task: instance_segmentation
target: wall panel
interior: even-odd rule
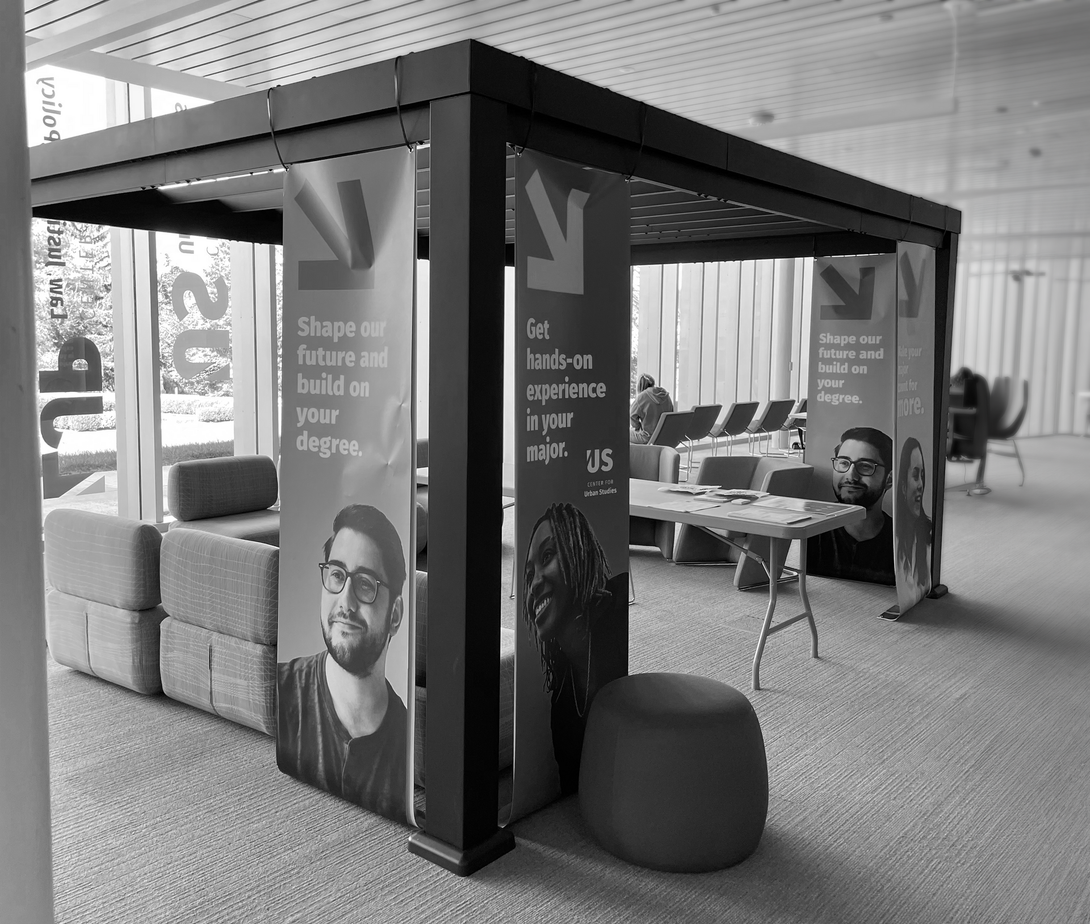
[[[781,298],[777,288],[781,277],[775,260],[748,261],[639,267],[638,371],[651,374],[670,391],[679,410],[699,404],[721,403],[725,408],[735,401],[764,401],[772,397],[798,397],[806,382],[812,260],[798,258],[790,276],[791,296],[787,305]],[[774,351],[773,336],[778,329],[789,341],[786,351],[790,365],[785,394],[769,395]],[[790,311],[789,317],[777,321],[776,311]]]
[[[1039,251],[1040,241],[993,236],[977,240],[962,238],[955,302],[952,369],[968,366],[992,381],[1002,374],[1029,381],[1030,405],[1019,436],[1083,433],[1089,402],[1076,394],[1090,389],[1090,267],[1085,236],[1050,242],[1047,253]]]

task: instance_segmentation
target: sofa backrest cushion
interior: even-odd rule
[[[268,645],[274,644],[277,637],[279,548],[262,543],[218,535],[200,530],[174,529],[163,536],[161,558],[162,605],[168,614],[184,622],[237,638]]]
[[[696,480],[696,484],[718,485],[728,488],[758,488],[758,481],[755,473],[762,457],[741,454],[732,456],[708,456],[701,461]]]
[[[45,561],[48,578],[52,587],[63,593],[126,610],[138,611],[152,608],[160,604],[160,557],[161,535],[153,524],[94,512],[62,508],[51,511],[45,519]]]
[[[675,449],[667,446],[630,443],[630,477],[645,480],[677,483],[679,479],[680,456]]]
[[[171,465],[168,476],[168,506],[171,513],[177,520],[195,520],[267,509],[277,502],[278,492],[276,465],[270,457],[259,455],[244,455],[207,459],[191,460]]]
[[[782,496],[803,497],[809,496],[813,472],[812,465],[787,459],[766,457],[759,460],[753,477],[752,488]]]

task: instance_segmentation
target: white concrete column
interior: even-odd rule
[[[798,395],[791,395],[791,361],[792,327],[794,313],[795,259],[778,259],[775,263],[774,288],[774,302],[772,316],[770,371],[770,397],[774,399],[793,397],[797,399]],[[789,437],[781,433],[774,435],[774,445],[778,448],[787,448]]]
[[[41,542],[42,518],[39,445],[36,407],[37,385],[30,222],[29,170],[24,89],[24,10],[22,0],[0,0],[0,123],[6,127],[0,138],[0,267],[5,292],[0,301],[0,504],[4,519],[0,542],[0,731],[0,917],[23,924],[46,924],[53,921],[53,906],[43,561]]]
[[[113,318],[117,436],[118,515],[155,523],[163,521],[163,507],[158,297],[154,232],[112,229],[111,243]],[[150,106],[150,91],[117,82],[108,101],[108,124],[113,125],[143,119]]]
[[[277,387],[276,289],[273,246],[234,242],[231,247],[232,376],[234,400],[234,438],[236,454],[260,453],[276,459],[279,453],[279,411]]]
[[[257,399],[254,280],[254,245],[246,242],[232,242],[230,278],[231,342],[231,373],[234,411],[234,450],[236,455],[257,453]]]
[[[115,229],[112,233],[113,288],[118,470],[118,516],[155,522],[163,520],[163,506],[158,301],[154,232]]]

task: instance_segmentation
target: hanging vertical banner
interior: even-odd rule
[[[415,492],[413,370],[415,231],[415,155],[403,147],[290,167],[286,175],[284,197],[283,411],[282,424],[277,763],[283,772],[388,817],[412,823],[411,710],[414,701],[409,653],[414,651]]]
[[[897,259],[898,308],[897,312],[896,431],[897,458],[893,494],[895,548],[894,555],[898,604],[895,616],[903,615],[931,590],[930,557],[933,524],[926,510],[933,500],[927,490],[929,473],[935,471],[933,382],[934,376],[935,250],[927,245],[903,243],[898,244]]]
[[[808,385],[808,411],[805,461],[815,467],[815,496],[866,507],[866,520],[810,538],[807,549],[807,573],[894,585],[892,498],[888,496],[893,483],[894,390],[896,350],[896,263],[894,254],[815,259]]]
[[[512,819],[576,789],[586,715],[598,689],[628,671],[628,398],[630,319],[628,187],[622,176],[581,167],[526,150],[516,159],[516,410],[516,567],[521,576],[517,593],[516,728]]]

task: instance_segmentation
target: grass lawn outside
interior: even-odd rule
[[[194,415],[163,414],[162,422],[163,465],[195,458],[207,458],[232,455],[234,450],[234,421],[218,422],[202,422]],[[60,473],[65,474],[90,474],[101,471],[116,471],[117,430],[84,431],[64,431],[58,448]]]

